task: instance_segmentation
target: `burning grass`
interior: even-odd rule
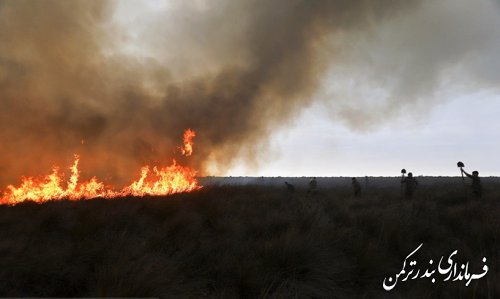
[[[84,201],[50,201],[41,205],[27,202],[12,206],[0,206],[0,295],[13,297],[28,296],[75,297],[128,296],[234,298],[380,298],[388,296],[410,298],[494,298],[500,296],[500,244],[499,193],[489,192],[481,202],[465,198],[455,186],[442,189],[431,187],[422,190],[413,201],[401,201],[398,189],[383,188],[370,190],[361,198],[351,198],[348,188],[325,189],[313,195],[299,189],[294,193],[286,192],[283,188],[268,186],[214,186],[188,193],[162,197],[124,198],[112,200],[96,199]],[[382,289],[382,279],[399,271],[403,258],[421,242],[425,243],[421,254],[434,257],[448,254],[457,248],[463,258],[473,263],[488,256],[490,270],[486,277],[465,287],[463,282],[431,283],[424,279],[399,285],[389,293]]]
[[[110,199],[114,198],[132,196],[156,196],[193,191],[202,188],[198,184],[196,177],[197,171],[188,167],[182,166],[177,163],[174,158],[170,166],[152,166],[146,165],[141,168],[139,179],[126,186],[119,190],[98,180],[95,176],[87,181],[81,181],[79,167],[80,157],[76,154],[73,165],[68,169],[72,172],[67,182],[64,182],[64,174],[61,174],[58,166],[54,166],[51,174],[46,176],[42,179],[30,177],[22,177],[20,187],[9,185],[0,198],[0,204],[13,205],[21,203],[25,201],[32,201],[42,203],[51,200],[60,200],[64,199],[77,200],[89,199],[101,197]],[[188,156],[192,155],[193,149],[193,139],[196,135],[193,130],[187,129],[184,134],[183,145],[181,149],[182,155]]]

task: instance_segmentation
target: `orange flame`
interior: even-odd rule
[[[183,192],[188,192],[200,188],[197,184],[195,177],[196,172],[188,168],[176,164],[174,159],[172,165],[158,169],[155,165],[152,174],[148,165],[141,168],[141,177],[130,185],[124,188],[120,193],[121,196],[127,196],[164,195]]]
[[[184,140],[183,138],[184,143],[183,147],[181,149],[182,154],[186,156],[188,156],[192,155],[193,149],[193,144],[194,144],[192,140],[196,135],[195,131],[191,130],[192,129],[187,129],[184,134]]]
[[[78,168],[80,158],[76,154],[73,165],[69,168],[71,175],[66,183],[66,188],[63,187],[63,176],[59,174],[59,167],[53,167],[52,174],[45,176],[43,180],[37,179],[30,177],[23,177],[21,185],[17,188],[10,184],[0,199],[0,204],[14,205],[26,201],[31,201],[42,203],[51,200],[57,200],[66,199],[75,200],[88,199],[100,197],[105,198],[112,198],[130,196],[145,196],[150,195],[155,196],[168,195],[176,193],[193,191],[202,188],[198,184],[196,177],[197,172],[187,167],[179,166],[174,159],[172,165],[160,168],[156,167],[145,166],[141,167],[141,173],[140,178],[129,185],[117,191],[110,186],[105,185],[94,177],[85,182],[79,182],[80,172]],[[185,148],[190,150],[189,155],[192,153],[192,139],[195,135],[194,131],[187,129],[184,135]]]

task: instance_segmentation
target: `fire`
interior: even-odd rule
[[[191,130],[192,129],[187,129],[184,134],[184,140],[183,138],[184,144],[185,145],[181,149],[182,154],[186,156],[190,156],[192,154],[193,150],[193,144],[194,144],[192,140],[196,135],[195,131]]]
[[[17,187],[9,185],[0,200],[0,204],[4,204],[13,205],[25,201],[33,201],[41,203],[51,200],[59,200],[63,199],[78,200],[95,198],[99,197],[112,199],[111,198],[130,196],[145,196],[150,195],[154,196],[167,195],[183,192],[188,192],[202,188],[198,184],[196,177],[197,171],[180,165],[174,160],[170,166],[162,167],[158,167],[142,166],[139,179],[124,187],[118,190],[99,181],[96,177],[92,177],[89,181],[79,182],[80,172],[78,167],[80,159],[79,155],[75,155],[75,159],[73,164],[69,169],[71,172],[68,182],[64,182],[63,176],[60,172],[57,166],[53,167],[51,174],[46,176],[42,179],[38,179],[31,177],[23,177],[21,185]],[[192,140],[195,135],[194,131],[187,129],[184,135],[184,146],[182,153],[187,156],[192,155]]]
[[[186,167],[178,165],[174,159],[172,165],[159,169],[154,166],[152,173],[149,166],[142,167],[141,172],[141,177],[130,185],[124,188],[121,192],[121,196],[128,196],[163,195],[191,191],[199,188],[195,177],[196,172]]]

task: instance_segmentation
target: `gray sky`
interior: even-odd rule
[[[388,21],[367,32],[353,33],[354,37],[344,35],[343,48],[331,64],[328,77],[324,79],[313,104],[301,110],[289,124],[271,131],[269,149],[260,156],[260,163],[249,165],[244,158],[238,159],[225,174],[236,175],[292,176],[299,175],[317,176],[398,175],[401,168],[405,167],[418,175],[459,175],[456,161],[464,161],[468,170],[478,169],[482,175],[500,175],[500,85],[500,6],[498,1],[428,1],[420,8]],[[168,2],[159,1],[150,7],[168,6]],[[399,97],[410,97],[407,101]],[[213,167],[213,172],[217,173],[217,167]]]
[[[0,0],[0,96],[3,105],[0,114],[0,184],[11,183],[22,175],[44,175],[55,165],[70,165],[75,153],[81,156],[82,176],[95,176],[111,183],[128,183],[143,164],[170,163],[175,156],[182,164],[199,169],[201,175],[361,176],[368,175],[398,175],[401,167],[420,175],[459,175],[455,162],[464,161],[467,170],[478,170],[482,176],[500,175],[499,153],[500,69],[500,0],[410,0],[404,1],[382,0],[210,0],[184,1],[166,0],[52,1]],[[193,155],[186,159],[175,152],[187,127],[197,131]]]
[[[230,173],[237,175],[291,176],[295,175],[316,176],[397,176],[403,167],[417,175],[455,176],[460,174],[455,163],[463,160],[467,170],[479,170],[483,176],[498,176],[500,172],[499,158],[500,148],[500,123],[498,115],[500,108],[500,94],[479,92],[460,96],[436,107],[428,115],[416,119],[410,115],[402,115],[397,119],[370,132],[356,132],[339,123],[332,122],[320,103],[308,108],[293,125],[276,131],[272,143],[273,152],[269,158],[273,161],[257,170],[236,166]]]

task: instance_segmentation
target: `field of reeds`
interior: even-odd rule
[[[149,297],[172,298],[500,298],[500,185],[489,184],[482,199],[478,200],[465,195],[460,185],[452,184],[421,186],[413,199],[402,199],[399,188],[387,187],[364,190],[362,197],[353,197],[349,187],[323,188],[312,194],[301,188],[289,193],[284,186],[208,186],[195,192],[164,197],[126,198],[111,200],[57,201],[40,204],[26,202],[15,206],[0,206],[0,297]],[[445,277],[437,275],[435,284],[429,278],[401,281],[390,291],[383,290],[383,280],[401,271],[405,257],[423,243],[415,257],[424,272],[428,267],[431,258],[437,263],[443,255],[446,260],[455,249],[455,262],[468,263],[469,273],[483,273],[483,257],[487,258],[488,274],[466,286],[465,280],[443,281]]]

